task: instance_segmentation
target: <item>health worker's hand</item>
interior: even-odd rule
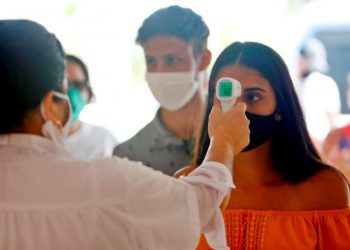
[[[249,144],[249,121],[245,115],[246,108],[246,104],[242,102],[237,102],[231,109],[224,113],[222,112],[219,100],[215,100],[215,103],[209,117],[208,131],[211,141],[215,140],[217,142],[224,143],[228,144],[231,148],[234,156],[239,153]]]

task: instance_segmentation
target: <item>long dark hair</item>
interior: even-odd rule
[[[300,182],[308,178],[313,175],[325,166],[320,157],[311,140],[305,124],[304,117],[287,67],[280,55],[266,45],[254,42],[235,42],[228,46],[219,56],[214,64],[209,81],[209,92],[207,108],[199,138],[197,141],[194,156],[194,164],[198,166],[203,160],[209,145],[209,140],[207,127],[209,114],[212,109],[215,91],[215,79],[222,68],[230,65],[237,64],[257,70],[271,85],[274,91],[276,98],[278,111],[281,116],[277,130],[272,139],[271,152],[272,163],[276,171],[288,181],[292,183]]]

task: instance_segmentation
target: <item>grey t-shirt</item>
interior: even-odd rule
[[[159,109],[154,119],[129,140],[115,147],[113,154],[122,157],[126,157],[134,161],[140,161],[144,164],[156,170],[159,170],[168,175],[172,175],[181,168],[191,164],[191,154],[194,143],[194,139],[187,140],[183,140],[172,133],[167,129],[161,120],[160,110]]]

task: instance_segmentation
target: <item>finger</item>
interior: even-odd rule
[[[237,108],[244,111],[245,112],[246,112],[247,106],[244,102],[240,101],[237,101],[236,106]]]

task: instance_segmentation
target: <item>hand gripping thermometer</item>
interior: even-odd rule
[[[224,113],[228,111],[235,103],[237,99],[241,94],[241,85],[239,81],[235,79],[227,77],[223,77],[218,80],[216,87],[216,96],[221,102],[222,112]]]

